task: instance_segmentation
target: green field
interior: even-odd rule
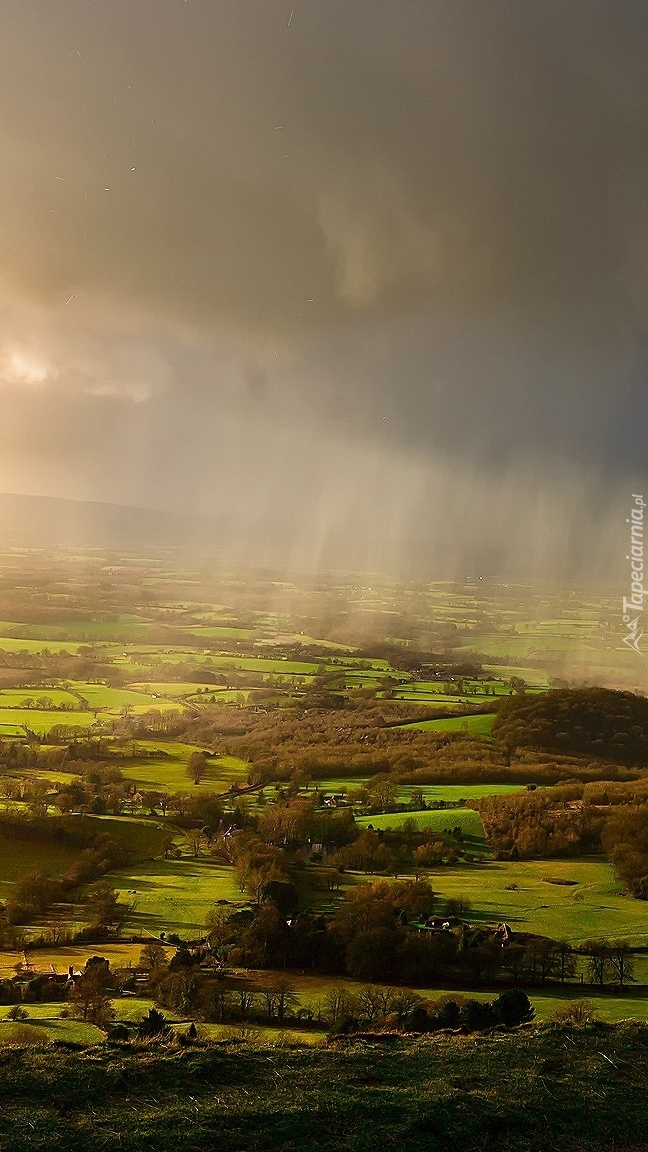
[[[138,746],[167,754],[147,759],[125,761],[120,767],[125,777],[136,782],[140,790],[156,790],[172,792],[182,792],[203,789],[219,792],[227,791],[233,783],[246,784],[249,766],[246,762],[235,757],[226,756],[209,758],[207,774],[197,786],[187,773],[187,763],[191,754],[197,750],[195,746],[173,741],[166,742],[138,741]]]
[[[69,1007],[65,1002],[43,1003],[27,1003],[23,1006],[28,1015],[27,1020],[20,1022],[45,1031],[49,1041],[65,1041],[88,1045],[92,1045],[105,1042],[106,1036],[104,1032],[90,1024],[75,1019],[61,1018],[61,1012],[69,1011]],[[114,1022],[136,1023],[155,1005],[152,1000],[140,997],[113,998],[111,1002],[115,1013]],[[11,1032],[12,1025],[8,1017],[11,1005],[0,1005],[0,1047],[2,1046],[4,1037]],[[172,1010],[165,1009],[165,1016],[173,1022],[179,1018]]]
[[[473,784],[456,785],[448,784],[428,785],[399,785],[395,801],[402,803],[408,802],[414,792],[421,792],[426,804],[444,801],[455,803],[462,799],[477,799],[492,795],[504,795],[525,790],[525,785],[507,784]],[[318,788],[325,793],[331,792],[337,794],[346,793],[366,786],[371,777],[336,777],[312,782],[310,789]]]
[[[453,809],[425,811],[406,813],[391,813],[357,817],[356,822],[362,827],[370,826],[381,829],[393,829],[402,828],[406,823],[418,830],[427,829],[440,833],[445,829],[451,829],[457,826],[461,828],[463,835],[485,843],[485,834],[479,814],[471,809],[457,808]]]
[[[411,723],[397,726],[403,728],[407,727],[413,730],[430,731],[456,731],[460,732],[464,731],[473,735],[489,736],[496,716],[494,713],[482,714],[429,720]]]
[[[31,642],[45,643],[51,647],[58,647],[60,642],[74,641],[81,645],[93,644],[97,642],[123,639],[133,641],[144,638],[152,623],[131,615],[125,615],[114,621],[98,620],[68,621],[64,624],[53,624],[17,625],[9,626],[13,636],[18,640],[24,638]]]
[[[75,711],[45,711],[38,709],[1,708],[0,713],[0,719],[2,726],[8,730],[13,729],[20,730],[24,733],[25,728],[41,735],[46,735],[54,728],[58,726],[69,728],[87,729],[95,724],[95,717],[91,712]]]
[[[32,653],[40,653],[46,650],[56,653],[61,652],[76,654],[81,644],[76,642],[64,641],[39,640],[24,639],[2,636],[0,640],[0,651],[11,653],[27,652]]]
[[[88,959],[99,951],[96,944],[54,945],[30,950],[25,954],[39,973],[49,970],[52,964],[57,972],[65,972],[71,963],[75,968],[82,969]],[[101,945],[100,951],[102,956],[109,959],[113,968],[133,966],[137,963],[142,944],[109,943]],[[15,975],[17,967],[23,964],[24,955],[22,951],[0,951],[0,978],[7,979]]]
[[[0,824],[0,900],[7,899],[10,893],[11,885],[21,876],[28,872],[39,871],[54,878],[64,875],[78,857],[79,851],[71,847],[37,839],[27,839],[20,841],[3,833]]]
[[[42,1029],[46,1036],[46,1042],[57,1041],[87,1045],[94,1045],[105,1041],[105,1033],[94,1026],[74,1019],[63,1019],[47,1011],[51,1008],[56,1009],[58,1014],[63,1006],[59,1004],[51,1005],[39,1004],[29,1006],[29,1023],[34,1029],[34,1036],[40,1036]],[[4,1047],[15,1030],[15,1025],[5,1019],[0,1018],[0,1047]],[[4,1008],[0,1008],[0,1012],[5,1012]]]
[[[424,706],[442,711],[458,711],[464,707],[473,708],[486,704],[492,707],[497,697],[482,695],[469,696],[429,692],[428,693],[417,691],[413,686],[407,686],[383,692],[378,692],[379,697],[392,699],[396,702],[409,703]]]
[[[559,631],[539,630],[503,636],[491,635],[478,637],[470,647],[472,651],[476,651],[494,659],[494,663],[498,658],[535,661],[542,657],[553,656],[557,654],[589,650],[593,653],[597,652],[593,643],[588,644],[588,638],[577,630],[563,629]]]
[[[178,626],[182,632],[188,635],[194,635],[199,638],[202,637],[209,640],[227,639],[242,640],[246,640],[255,635],[254,629],[250,629],[222,626],[205,625],[184,627],[182,624]]]
[[[10,708],[15,709],[24,709],[26,701],[29,701],[28,709],[47,699],[48,703],[45,710],[57,708],[62,705],[78,711],[79,707],[77,697],[67,690],[59,688],[28,687],[0,689],[0,709]],[[65,718],[66,712],[64,711],[61,717]]]
[[[612,1022],[632,1018],[642,1021],[648,1021],[648,992],[632,990],[616,995],[607,991],[599,992],[597,988],[578,984],[563,988],[557,987],[546,990],[541,987],[528,989],[528,993],[539,1020],[549,1020],[557,1010],[573,999],[584,998],[590,1000],[597,1017],[602,1020]],[[324,1011],[324,1003],[326,996],[342,987],[353,993],[359,993],[366,985],[349,977],[336,977],[302,974],[291,974],[291,983],[299,997],[300,1003],[309,1008],[316,1014]],[[418,987],[415,992],[429,1003],[441,998],[492,1000],[496,991],[466,990],[441,986]],[[402,990],[399,986],[383,983],[375,986],[389,989],[397,993]]]
[[[148,695],[153,695],[157,698],[162,697],[169,699],[175,699],[193,695],[200,689],[201,685],[194,682],[135,682],[130,685],[132,691],[142,692]],[[210,691],[221,691],[218,685],[207,685]],[[156,707],[159,705],[156,699]]]
[[[92,830],[98,833],[106,833],[128,851],[133,859],[147,860],[160,854],[170,835],[169,829],[160,820],[123,816],[95,816],[89,815],[80,817],[65,817],[66,821],[73,820],[91,824]]]
[[[491,922],[506,921],[516,930],[532,932],[573,943],[595,937],[623,938],[634,944],[648,945],[648,919],[646,903],[623,894],[612,866],[601,859],[500,862],[437,868],[427,875],[434,889],[444,898],[462,895],[469,899],[472,906],[471,917]],[[577,881],[573,886],[557,885],[545,882],[547,877]]]
[[[145,648],[138,646],[137,652],[132,655],[147,653],[155,654],[156,660],[166,663],[176,661],[178,657],[191,654],[197,666],[201,664],[206,665],[211,670],[221,670],[246,671],[270,674],[297,675],[316,675],[321,666],[311,662],[296,661],[282,658],[247,657],[225,654],[199,653],[194,650],[178,647],[163,649],[151,647]]]
[[[127,904],[135,903],[123,931],[158,937],[160,932],[201,934],[204,930],[207,914],[217,900],[241,902],[245,899],[235,881],[232,870],[204,858],[195,859],[186,856],[178,860],[160,860],[109,874],[111,881],[120,892],[120,899]]]
[[[129,708],[135,713],[156,709],[161,710],[178,710],[181,706],[175,700],[145,692],[141,692],[131,689],[115,688],[105,685],[89,684],[81,682],[72,682],[72,687],[87,703],[88,709],[119,713],[122,708]]]
[[[83,848],[42,839],[32,838],[21,840],[3,834],[0,823],[0,899],[7,898],[11,886],[21,875],[31,871],[41,871],[46,875],[53,877],[62,876],[79,857]],[[96,834],[104,833],[125,847],[135,861],[155,857],[161,852],[169,834],[166,828],[157,821],[124,817],[87,816],[67,816],[62,818],[63,826],[87,830]]]

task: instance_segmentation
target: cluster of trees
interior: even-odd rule
[[[411,867],[416,873],[430,866],[455,863],[466,856],[469,850],[464,843],[461,828],[455,827],[440,833],[429,828],[419,829],[415,827],[391,830],[378,830],[357,826],[350,808],[327,810],[316,807],[316,799],[312,794],[307,797],[297,797],[259,808],[254,813],[249,809],[242,809],[238,830],[226,817],[221,823],[224,833],[213,835],[205,845],[212,853],[234,867],[241,889],[254,897],[268,880],[285,879],[297,884],[301,892],[307,891],[311,875],[305,865],[325,861],[329,872],[335,875],[347,869],[385,874]]]
[[[510,796],[492,796],[470,802],[480,813],[492,850],[498,858],[535,858],[576,856],[582,854],[604,852],[631,893],[638,898],[648,899],[648,780],[633,783],[610,782],[584,785],[579,782]]]
[[[648,900],[648,807],[644,803],[643,807],[627,806],[619,806],[605,821],[601,835],[601,840],[603,848],[624,883],[635,897]]]
[[[603,819],[596,807],[586,807],[582,804],[583,786],[575,783],[502,796],[493,795],[469,802],[480,814],[491,849],[499,859],[512,858],[528,859],[533,858],[576,856],[601,851],[600,835]]]
[[[462,996],[447,996],[428,1002],[413,990],[368,986],[352,989],[340,986],[324,996],[316,1006],[304,1007],[288,976],[274,975],[260,983],[223,969],[204,969],[197,954],[181,946],[169,961],[165,948],[154,942],[143,948],[138,966],[149,973],[149,988],[159,1005],[209,1022],[236,1023],[240,1025],[302,1023],[327,1027],[334,1036],[356,1031],[397,1030],[420,1033],[447,1029],[467,1032],[514,1027],[533,1020],[535,1013],[526,993],[517,988],[507,989],[490,1002]],[[0,982],[0,1002],[12,1004],[8,1016],[13,1021],[29,1020],[29,1012],[23,1005],[54,997],[66,998],[69,1006],[61,1012],[107,1031],[111,1040],[166,1040],[175,1035],[165,1015],[154,1007],[132,1028],[113,1027],[115,1015],[114,996],[133,987],[132,971],[111,969],[110,962],[100,955],[87,960],[82,973],[66,984],[53,987],[46,976],[35,976],[25,988],[23,980]],[[186,1036],[194,1039],[198,1032],[193,1024]]]
[[[20,877],[13,886],[9,898],[0,910],[0,929],[3,942],[15,946],[17,938],[10,928],[32,922],[47,911],[54,904],[69,898],[70,891],[81,884],[88,885],[83,902],[86,913],[90,918],[90,925],[75,934],[66,933],[73,940],[92,938],[112,927],[119,927],[126,915],[128,908],[118,903],[118,895],[109,881],[90,882],[114,866],[114,862],[97,851],[86,850],[72,868],[60,879],[54,879],[38,871],[29,872]]]
[[[327,997],[336,1035],[377,1027],[392,1027],[418,1032],[432,1032],[444,1030],[470,1032],[491,1030],[498,1027],[510,1028],[531,1022],[535,1016],[535,1011],[525,992],[518,988],[507,989],[490,1002],[472,998],[447,996],[430,1003],[407,991],[398,992],[369,987],[356,994],[343,987]]]
[[[594,687],[579,689],[561,689],[529,696],[512,696],[503,701],[493,728],[493,736],[512,749],[524,747],[606,758],[623,765],[648,765],[648,698],[631,693]]]
[[[399,726],[405,718],[402,705],[385,700],[369,701],[357,698],[342,710],[289,708],[256,714],[252,709],[202,708],[198,714],[165,713],[159,721],[170,735],[250,761],[249,783],[262,784],[299,777],[317,779],[389,774],[397,782],[419,785],[448,781],[455,783],[492,782],[552,783],[576,777],[590,780],[637,777],[637,769],[614,767],[593,758],[587,761],[565,753],[540,754],[530,749],[521,751],[504,741],[487,741],[460,731],[440,733]],[[117,724],[123,735],[144,736],[151,733],[150,717],[130,717]],[[408,705],[407,718],[414,720],[436,714],[428,709]]]
[[[610,939],[593,939],[583,943],[580,949],[581,953],[587,957],[589,982],[602,986],[613,984],[622,988],[629,982],[634,981],[634,958],[632,950],[626,941]]]
[[[216,908],[208,925],[210,950],[220,963],[258,968],[307,968],[329,974],[344,974],[365,981],[393,981],[414,986],[439,979],[472,984],[492,980],[501,974],[539,984],[549,980],[567,980],[574,974],[574,960],[570,947],[537,937],[515,936],[516,943],[505,948],[494,930],[472,926],[458,918],[469,912],[469,902],[460,898],[443,902],[442,916],[433,917],[440,900],[426,881],[377,882],[357,885],[333,913],[297,912],[298,892],[277,874],[277,878],[259,886],[257,904],[246,909]]]
[[[467,1031],[481,1030],[498,1026],[512,1027],[533,1019],[534,1012],[526,994],[521,989],[507,989],[490,1003],[463,997],[445,997],[436,1002],[427,1002],[417,993],[407,988],[387,988],[368,984],[358,989],[338,988],[323,997],[317,1009],[303,1007],[288,976],[275,974],[260,986],[248,978],[233,975],[228,969],[208,970],[200,962],[200,954],[181,947],[168,963],[162,948],[152,944],[142,953],[142,961],[149,969],[152,989],[159,1003],[176,1011],[197,1013],[208,1022],[271,1023],[284,1024],[289,1019],[327,1024],[333,1033],[383,1028],[393,1028],[419,1032],[462,1028]]]
[[[4,819],[0,824],[3,839],[13,841],[19,850],[46,840],[79,849],[79,854],[61,878],[54,879],[37,870],[33,870],[20,877],[12,887],[9,897],[0,911],[0,929],[6,938],[13,926],[29,923],[43,914],[51,905],[65,900],[73,890],[82,885],[91,885],[111,870],[125,865],[129,857],[123,846],[105,833],[78,827],[72,828],[61,821],[47,820]],[[87,903],[95,925],[109,925],[117,922],[117,899],[107,894],[112,885],[96,884],[88,892]]]
[[[69,750],[61,747],[41,747],[39,742],[29,741],[21,742],[15,739],[9,740],[0,740],[0,765],[9,772],[18,772],[25,769],[34,769],[48,771],[60,770],[67,759]]]
[[[187,828],[203,827],[207,834],[214,834],[223,819],[223,809],[221,801],[209,791],[168,793],[164,791],[149,789],[139,792],[135,783],[125,778],[119,768],[109,761],[71,761],[66,764],[66,770],[79,777],[55,788],[40,777],[14,775],[0,777],[0,796],[4,797],[6,815],[12,814],[12,802],[20,802],[32,817],[44,817],[52,807],[64,814],[119,815],[133,810],[134,804],[151,815],[170,816],[175,823]],[[198,775],[202,779],[202,753],[196,752],[195,756],[199,758]],[[239,823],[239,815],[230,815],[230,823]],[[194,778],[194,772],[187,771],[188,779]],[[19,809],[14,814],[19,817]]]
[[[460,827],[449,828],[441,834],[428,828],[419,830],[414,827],[409,831],[406,821],[403,830],[376,830],[372,828],[357,830],[354,839],[335,854],[329,862],[341,869],[351,869],[367,873],[388,874],[392,871],[410,867],[417,873],[422,869],[448,864],[455,864],[460,860],[472,855],[463,843],[463,834]]]
[[[42,685],[53,684],[68,680],[99,683],[104,682],[118,688],[124,681],[123,671],[105,660],[105,654],[97,650],[79,648],[76,655],[63,650],[56,651],[56,642],[52,642],[52,648],[45,648],[37,652],[27,649],[10,652],[4,651],[0,652],[0,668],[16,671],[10,680],[4,677],[5,682],[17,685],[31,686],[37,683]]]

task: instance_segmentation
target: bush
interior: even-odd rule
[[[432,1005],[430,1010],[431,1026],[436,1029],[451,1028],[458,1028],[460,1024],[461,1010],[461,1004],[451,997],[442,997]]]
[[[47,1031],[43,1028],[16,1022],[11,1028],[0,1030],[0,1044],[13,1047],[22,1047],[49,1044],[49,1037]]]
[[[173,1031],[164,1015],[155,1008],[151,1008],[146,1016],[143,1017],[139,1023],[137,1029],[138,1038],[143,1039],[170,1039],[173,1035]]]
[[[12,1006],[7,1014],[7,1019],[17,1022],[29,1020],[29,1013],[19,1004]]]
[[[475,999],[469,999],[463,1007],[461,1011],[461,1023],[465,1025],[469,1031],[483,1031],[493,1027],[498,1022],[498,1018],[491,1004],[487,1002]]]
[[[578,999],[570,1002],[556,1009],[552,1015],[552,1020],[558,1023],[564,1024],[581,1025],[591,1023],[597,1019],[597,1014],[590,1000],[583,999]]]
[[[123,1042],[129,1040],[129,1030],[124,1024],[118,1023],[108,1030],[107,1039],[112,1042]]]
[[[492,1008],[496,1021],[508,1028],[532,1021],[535,1015],[535,1011],[525,992],[520,989],[515,988],[504,991],[493,1001]]]

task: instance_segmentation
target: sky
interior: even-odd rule
[[[91,0],[0,0],[0,490],[129,504],[212,518],[223,558],[438,574],[484,571],[502,578],[623,579],[626,520],[634,495],[648,489],[645,445],[648,399],[648,3],[627,0]]]

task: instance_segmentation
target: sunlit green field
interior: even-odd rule
[[[93,1025],[71,1019],[61,1019],[60,1016],[47,1015],[45,1010],[50,1007],[55,1008],[60,1012],[62,1004],[50,1005],[38,1004],[39,1014],[30,1013],[30,1022],[33,1029],[33,1042],[62,1041],[90,1045],[105,1042],[105,1033]],[[6,1045],[15,1031],[15,1025],[7,1020],[1,1020],[0,1025],[0,1046]]]
[[[448,731],[464,731],[476,735],[489,735],[493,724],[496,717],[494,713],[482,714],[421,721],[399,726],[424,731],[437,731],[441,732]]]
[[[201,934],[204,930],[208,912],[217,900],[244,901],[245,897],[236,883],[232,870],[207,859],[185,856],[178,860],[158,860],[121,871],[111,872],[110,878],[120,893],[120,900],[134,906],[123,931],[158,937],[160,932]]]
[[[40,653],[47,649],[52,652],[63,652],[75,654],[78,650],[81,643],[66,641],[54,641],[42,639],[33,640],[10,637],[0,637],[0,651],[15,653],[21,652]]]
[[[378,695],[406,703],[419,705],[441,710],[460,710],[465,706],[474,707],[486,704],[492,707],[496,701],[496,697],[479,694],[472,696],[460,694],[446,694],[439,692],[423,692],[415,690],[413,686],[408,685],[388,692],[379,691]]]
[[[476,799],[491,795],[503,795],[524,790],[525,785],[507,784],[477,784],[473,783],[456,785],[448,784],[399,785],[396,797],[397,802],[404,803],[409,801],[413,793],[421,792],[426,804],[442,801],[455,803],[462,799]],[[346,793],[355,789],[366,787],[371,777],[339,777],[314,781],[310,786],[311,789],[317,788],[326,793],[331,792],[337,794]]]
[[[54,709],[63,705],[67,708],[78,710],[79,706],[78,698],[66,689],[34,686],[35,687],[8,688],[0,690],[0,709],[30,709],[36,706],[41,702],[41,708],[45,710]],[[67,713],[63,712],[62,716],[63,720]]]
[[[106,1038],[105,1032],[80,1020],[62,1017],[61,1013],[69,1012],[69,1005],[64,1002],[43,1003],[39,1002],[21,1005],[28,1018],[20,1023],[30,1025],[35,1031],[44,1029],[48,1041],[57,1040],[86,1044],[95,1044],[104,1042]],[[114,1023],[125,1022],[138,1023],[154,1004],[153,1000],[141,997],[118,997],[111,1000],[114,1013]],[[8,1017],[11,1005],[0,1005],[0,1047],[11,1032],[12,1024]],[[173,1023],[180,1018],[170,1009],[165,1009],[165,1016]]]
[[[4,728],[24,731],[25,728],[42,735],[46,735],[54,728],[60,726],[70,728],[87,729],[95,724],[96,719],[92,712],[86,711],[44,711],[39,709],[1,708],[0,713],[0,722]]]
[[[87,707],[91,710],[108,711],[118,713],[123,708],[127,708],[135,713],[155,709],[162,711],[179,709],[180,705],[174,699],[166,698],[161,694],[154,695],[150,693],[137,691],[130,688],[116,688],[99,684],[89,684],[81,682],[72,682],[71,686],[78,695],[87,702]]]
[[[573,943],[595,937],[623,938],[634,944],[648,944],[648,909],[645,902],[623,894],[612,866],[602,859],[589,858],[570,861],[562,860],[499,862],[489,862],[479,865],[460,865],[450,868],[443,866],[429,872],[428,878],[434,889],[443,897],[465,896],[472,902],[471,917],[496,922],[504,919],[515,929],[567,940]],[[546,883],[547,878],[575,880],[576,885],[566,886]]]
[[[247,657],[227,654],[199,653],[192,649],[174,647],[169,649],[149,648],[149,652],[155,655],[156,661],[176,663],[179,655],[185,656],[191,653],[197,665],[206,664],[209,669],[224,671],[228,669],[264,673],[268,674],[315,675],[319,669],[318,664],[279,658],[271,658],[251,656]],[[138,646],[137,653],[145,653],[146,649]]]
[[[88,959],[99,951],[96,944],[76,944],[70,945],[49,946],[30,950],[25,953],[38,972],[49,970],[52,964],[58,973],[67,971],[69,964],[81,970]],[[102,944],[100,950],[101,955],[110,960],[112,968],[132,966],[136,965],[142,944],[111,943]],[[0,950],[0,978],[7,979],[15,975],[17,966],[22,965],[24,958],[23,951]]]
[[[126,761],[120,765],[123,775],[128,779],[135,781],[142,790],[156,790],[172,792],[205,789],[218,792],[226,791],[235,783],[242,785],[246,784],[250,765],[235,757],[227,756],[208,758],[206,775],[197,786],[187,772],[187,762],[192,753],[196,751],[195,746],[173,741],[162,743],[150,741],[137,741],[139,746],[168,753],[149,759]]]
[[[135,682],[130,685],[131,690],[140,691],[149,695],[153,695],[157,698],[177,699],[195,694],[202,686],[194,682],[157,682]],[[218,685],[208,685],[210,694],[213,690],[217,692],[221,690]],[[156,707],[159,706],[156,701]]]
[[[404,813],[391,813],[357,817],[357,823],[363,827],[370,825],[375,828],[386,829],[394,829],[410,826],[418,830],[429,829],[439,833],[448,828],[461,827],[462,834],[484,842],[485,836],[483,827],[479,814],[471,809],[457,808],[457,809],[438,810]]]
[[[115,1012],[115,1022],[138,1023],[149,1011],[155,1004],[154,1000],[146,997],[134,996],[116,997],[111,1000],[112,1006]],[[164,1014],[167,1019],[174,1022],[182,1018],[171,1008],[164,1007]],[[169,952],[169,956],[173,953]]]

